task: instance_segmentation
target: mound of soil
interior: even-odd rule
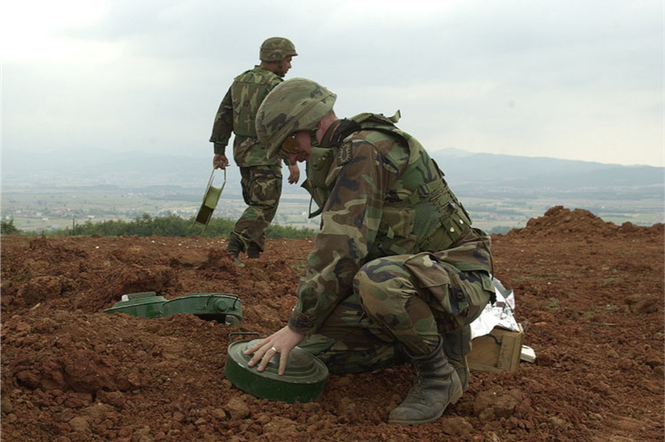
[[[577,208],[572,211],[561,206],[555,206],[548,210],[543,217],[530,219],[525,228],[512,230],[509,235],[532,236],[558,236],[565,235],[577,237],[596,237],[635,236],[639,237],[652,236],[658,236],[663,234],[663,224],[657,224],[650,228],[646,228],[627,222],[618,227],[613,223],[604,221],[587,210]]]
[[[525,327],[525,343],[536,350],[536,363],[522,363],[518,372],[473,373],[468,392],[436,422],[412,428],[386,424],[389,411],[401,401],[411,387],[411,368],[404,366],[359,375],[329,376],[323,395],[316,402],[290,404],[261,400],[236,389],[223,375],[230,332],[245,331],[266,336],[285,325],[296,300],[294,293],[312,240],[270,240],[262,257],[238,268],[226,252],[226,239],[139,237],[81,238],[3,236],[1,243],[1,346],[1,427],[3,440],[18,442],[122,441],[127,442],[188,441],[455,441],[663,441],[664,410],[664,278],[664,225],[644,227],[606,223],[585,210],[555,207],[523,228],[493,237],[495,275],[516,294],[518,320]],[[239,329],[186,314],[154,319],[103,313],[127,293],[154,291],[168,299],[191,293],[229,293],[241,297],[244,319]]]

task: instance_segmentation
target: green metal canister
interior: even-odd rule
[[[157,296],[155,292],[141,292],[137,293],[126,294],[122,296],[121,301],[117,302],[114,306],[103,311],[106,313],[123,313],[138,317],[151,318],[157,318],[162,317],[162,306],[166,300],[163,296]]]
[[[260,372],[254,367],[249,367],[248,364],[252,356],[243,354],[246,349],[261,341],[261,339],[233,341],[229,346],[225,366],[225,376],[236,387],[257,397],[289,403],[298,402],[302,403],[314,401],[320,397],[323,391],[328,374],[328,369],[322,361],[297,346],[289,354],[285,373],[281,375],[278,374],[279,363],[281,355],[275,355],[266,367],[264,371]],[[240,335],[249,333],[233,333],[229,335],[230,342],[233,335]]]

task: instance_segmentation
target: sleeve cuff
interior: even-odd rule
[[[225,155],[225,153],[226,145],[224,145],[220,143],[214,143],[214,154],[218,154]]]
[[[290,316],[288,325],[290,329],[298,333],[308,336],[312,334],[316,331],[316,326],[313,322],[308,316],[303,313],[293,309],[291,316]]]

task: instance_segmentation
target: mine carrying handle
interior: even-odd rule
[[[227,299],[231,299],[233,303],[231,307],[232,309],[236,309],[236,305],[241,304],[240,298],[238,296],[228,295],[221,295],[225,297],[223,298],[213,298],[213,296],[210,296],[206,301],[205,308],[206,306],[207,309],[211,302],[215,302],[215,306],[216,308],[218,304],[223,303],[225,304],[225,300]]]
[[[212,185],[214,179],[216,168],[213,167],[213,169],[210,176],[209,181],[206,188],[206,192]],[[222,185],[220,189],[220,196],[226,184],[226,173],[227,175],[226,169],[220,169],[224,171],[223,172],[224,176]],[[205,200],[205,194],[204,196],[204,202]]]
[[[235,333],[230,333],[228,336],[229,344],[233,343],[233,338],[237,336],[254,336],[257,338],[261,338],[260,334],[255,332],[233,332]]]

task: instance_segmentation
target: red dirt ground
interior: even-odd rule
[[[102,312],[128,293],[154,291],[168,299],[191,293],[228,293],[240,296],[245,317],[240,330],[267,335],[284,325],[296,300],[294,292],[311,243],[307,240],[271,240],[263,257],[241,268],[234,265],[225,251],[225,239],[140,237],[105,238],[1,237],[2,370],[1,375],[2,440],[17,442],[125,441],[130,442],[185,441],[481,441],[587,441],[598,442],[663,441],[664,432],[664,225],[645,227],[607,223],[584,210],[555,207],[539,218],[530,220],[525,228],[493,237],[496,276],[516,293],[517,319],[525,326],[525,342],[538,353],[535,364],[521,363],[519,371],[496,374],[473,373],[469,391],[436,422],[412,428],[386,424],[388,414],[412,386],[410,368],[406,366],[360,375],[330,376],[320,399],[309,404],[287,404],[258,399],[234,388],[223,374],[229,333],[238,330],[186,314],[152,320]]]

